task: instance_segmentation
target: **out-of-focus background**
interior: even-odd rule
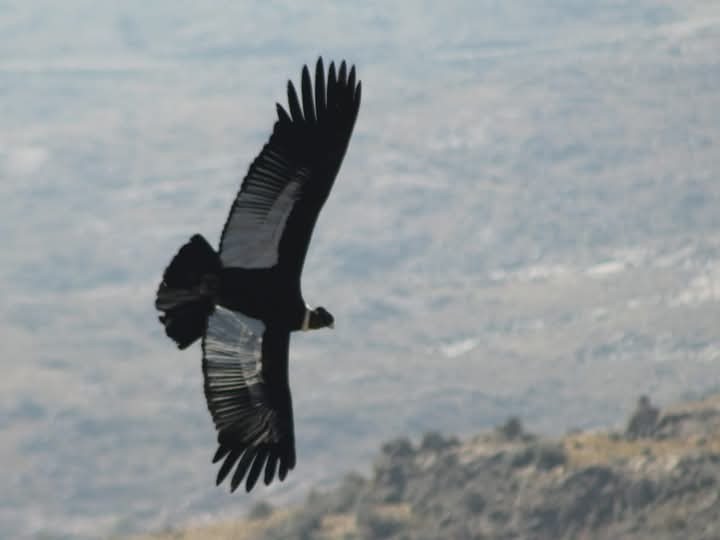
[[[718,389],[720,290],[720,4],[713,0],[558,0],[336,3],[183,1],[11,0],[0,2],[0,337],[2,348],[0,395],[0,536],[10,538],[97,538],[240,516],[259,496],[276,504],[298,500],[310,486],[332,486],[346,470],[366,470],[378,443],[399,434],[474,433],[515,414],[534,430],[551,435],[616,423],[643,392],[662,404]],[[356,63],[363,83],[363,105],[339,179],[318,223],[303,276],[306,299],[327,306],[337,319],[336,331],[293,336],[291,359],[299,465],[284,482],[249,496],[214,487],[214,432],[202,395],[199,347],[178,353],[155,320],[153,296],[163,269],[180,244],[196,231],[217,240],[235,190],[272,128],[275,101],[284,101],[285,82],[318,56]]]

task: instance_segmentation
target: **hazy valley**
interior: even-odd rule
[[[616,424],[643,392],[664,406],[718,388],[720,292],[720,154],[716,149],[720,134],[720,6],[710,1],[580,1],[454,2],[437,14],[410,3],[304,8],[291,3],[92,2],[1,2],[0,27],[6,46],[0,53],[0,230],[5,241],[0,260],[0,335],[5,359],[0,398],[0,531],[14,538],[98,538],[241,517],[261,498],[279,506],[300,501],[310,487],[333,487],[348,470],[368,471],[381,441],[436,430],[448,435],[477,433],[518,415],[530,432],[552,436]],[[319,221],[303,276],[306,298],[334,312],[337,330],[293,337],[291,370],[299,464],[286,481],[248,498],[213,487],[214,432],[202,397],[199,348],[179,353],[163,335],[151,302],[162,270],[179,244],[196,231],[214,241],[247,166],[266,138],[285,83],[318,56],[353,60],[363,81],[363,107],[340,177]]]

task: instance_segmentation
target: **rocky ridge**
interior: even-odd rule
[[[555,440],[527,433],[519,419],[512,418],[491,433],[484,433],[463,441],[436,433],[426,433],[416,445],[406,437],[384,443],[370,478],[350,473],[334,491],[310,493],[302,506],[294,510],[276,510],[266,503],[258,503],[245,523],[233,523],[234,538],[377,539],[415,540],[448,539],[530,539],[541,540],[576,539],[618,540],[643,539],[720,539],[720,395],[648,413],[649,399],[641,398],[624,431],[577,431]],[[205,529],[160,534],[153,538],[194,540],[225,537],[219,528],[212,536]]]

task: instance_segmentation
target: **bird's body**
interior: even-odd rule
[[[279,326],[286,327],[288,331],[300,330],[306,309],[299,283],[288,283],[284,281],[284,274],[276,267],[266,270],[234,268],[224,268],[221,272],[219,288],[219,303],[229,308],[243,313],[251,317]]]
[[[224,460],[218,474],[218,484],[235,468],[230,484],[233,491],[245,477],[248,492],[263,472],[266,485],[277,475],[281,481],[295,464],[293,420],[288,375],[288,349],[291,332],[333,326],[333,317],[322,307],[311,309],[305,304],[301,289],[302,268],[317,217],[328,196],[347,148],[360,103],[360,82],[356,83],[354,66],[348,73],[344,61],[337,72],[331,62],[326,81],[322,60],[317,61],[314,89],[306,66],[303,70],[300,99],[292,83],[288,83],[289,114],[278,104],[278,118],[271,137],[251,165],[225,223],[218,253],[201,235],[194,235],[179,251],[165,271],[155,301],[167,334],[183,349],[202,337],[204,386],[207,403],[217,429],[219,446],[214,461]]]

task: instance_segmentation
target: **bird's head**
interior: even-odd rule
[[[328,327],[330,328],[334,328],[334,317],[323,307],[319,306],[314,309],[310,310],[309,314],[308,329],[316,329]]]

